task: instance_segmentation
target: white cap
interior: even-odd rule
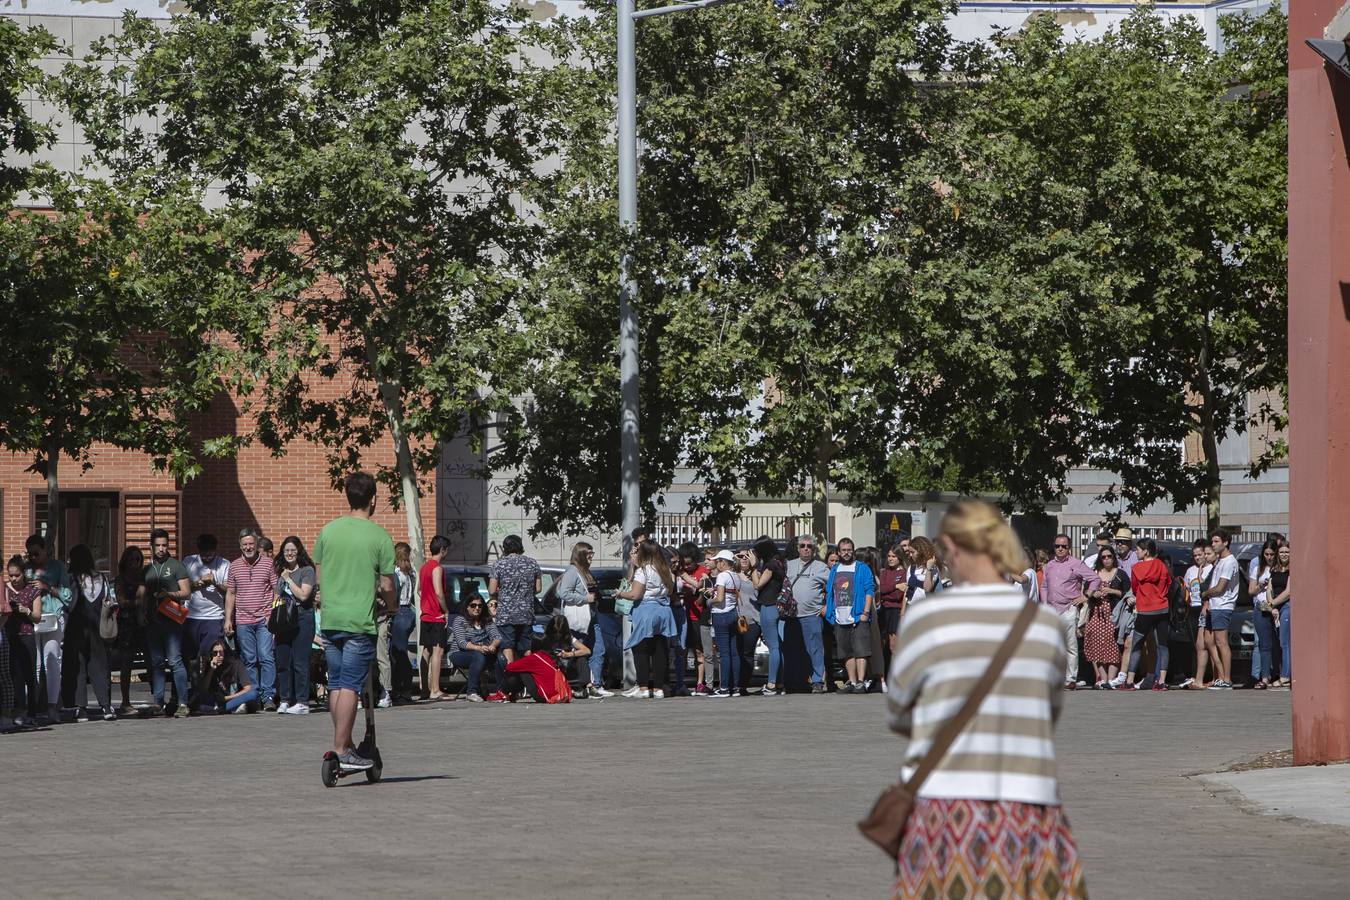
[[[724,560],[730,562],[735,562],[735,556],[731,551],[724,549],[714,555],[713,560]]]

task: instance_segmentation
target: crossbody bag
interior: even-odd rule
[[[879,796],[868,816],[857,824],[864,836],[883,850],[893,862],[897,859],[907,820],[919,790],[944,757],[952,744],[972,718],[1001,675],[1012,655],[1016,652],[1037,612],[1037,604],[1027,602],[1022,606],[1007,636],[956,714],[943,723],[931,746],[908,781],[888,786]]]

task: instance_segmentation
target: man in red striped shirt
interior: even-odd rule
[[[272,561],[260,553],[258,532],[251,527],[241,530],[239,541],[241,555],[230,563],[227,583],[224,630],[226,634],[236,633],[240,653],[249,676],[258,689],[260,701],[267,711],[276,711],[276,677],[273,635],[268,631],[267,624],[277,585],[277,575]]]

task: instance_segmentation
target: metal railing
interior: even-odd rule
[[[801,534],[813,533],[812,516],[745,516],[733,525],[726,528],[703,529],[696,514],[661,514],[655,521],[655,539],[664,546],[673,547],[689,540],[703,548],[727,542],[752,541],[764,535],[776,540],[789,541]],[[831,516],[828,522],[828,541],[835,540],[835,517]]]
[[[1208,529],[1198,526],[1131,526],[1135,538],[1150,538],[1160,541],[1175,541],[1189,543],[1208,538]],[[1068,536],[1077,556],[1082,557],[1092,553],[1096,535],[1106,529],[1096,526],[1074,525],[1062,529]],[[1271,533],[1266,531],[1230,532],[1234,544],[1264,542]]]

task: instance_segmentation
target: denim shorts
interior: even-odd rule
[[[1215,631],[1227,631],[1233,612],[1232,610],[1216,610],[1211,608],[1208,612],[1208,623],[1206,627],[1210,630]]]
[[[362,633],[322,630],[325,643],[325,653],[328,672],[328,687],[330,691],[349,690],[361,694],[371,663],[375,656],[375,636]]]

